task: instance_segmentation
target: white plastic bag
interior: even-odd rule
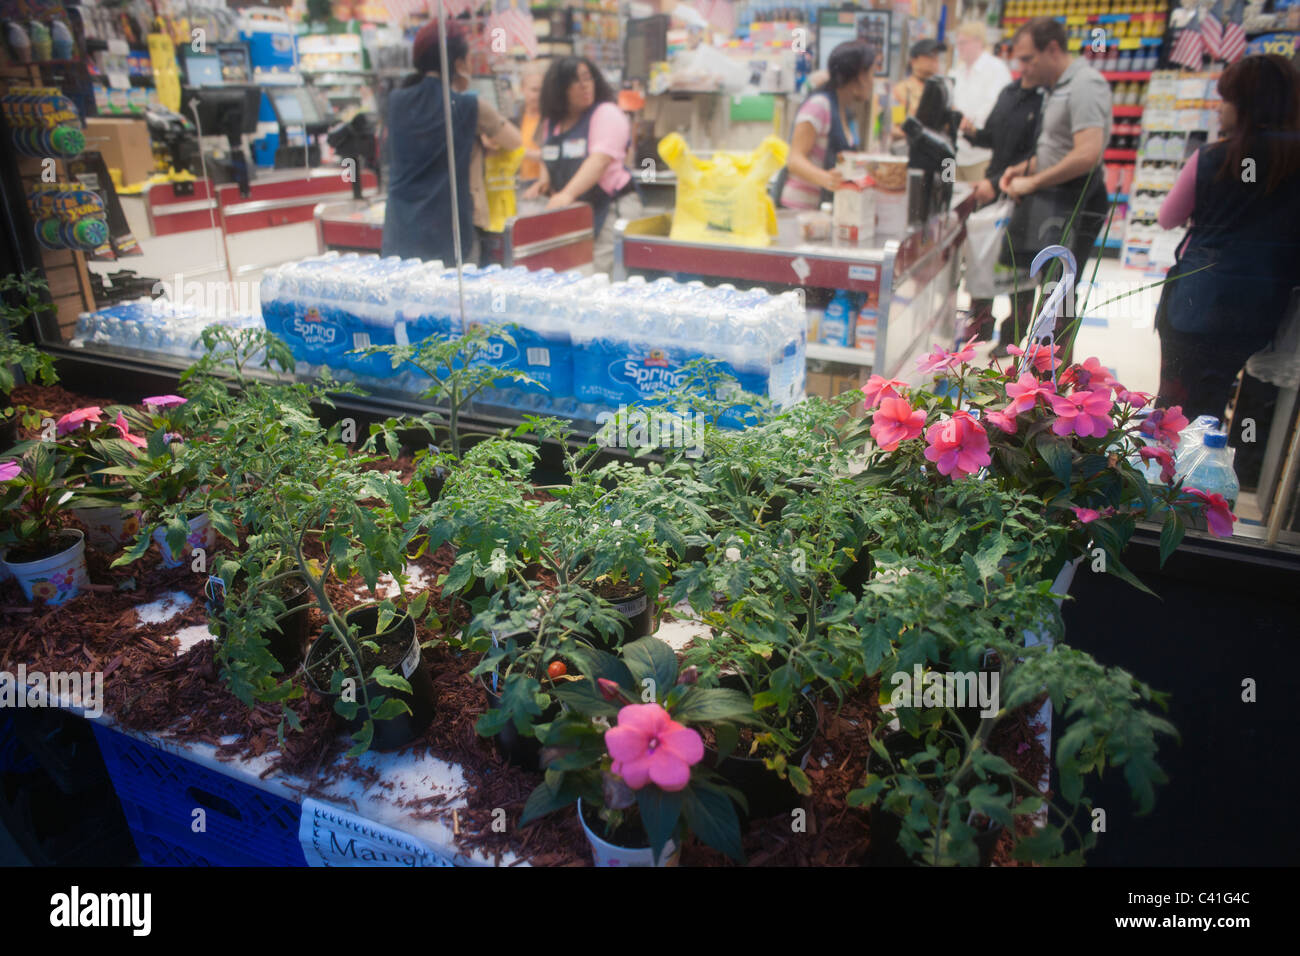
[[[992,298],[1001,291],[995,283],[994,272],[1014,204],[1009,197],[989,204],[971,214],[966,222],[967,234],[965,249],[967,290],[972,297],[977,299]]]
[[[1256,353],[1247,360],[1246,370],[1251,376],[1282,388],[1300,388],[1300,294],[1293,291],[1290,308],[1279,326],[1273,342],[1270,347]]]

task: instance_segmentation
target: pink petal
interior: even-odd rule
[[[620,721],[619,725],[606,731],[604,737],[605,745],[614,761],[631,761],[643,756],[647,753],[649,737],[638,729]]]
[[[649,762],[649,778],[664,791],[678,791],[686,787],[690,779],[690,766],[669,754],[656,752]]]
[[[612,772],[622,777],[629,787],[634,790],[643,788],[650,781],[650,769],[653,756],[646,756],[635,760],[615,762],[611,765]]]
[[[703,741],[699,733],[695,730],[673,722],[672,728],[660,733],[658,738],[659,742],[656,752],[665,752],[689,765],[697,763],[703,758],[704,752]]]

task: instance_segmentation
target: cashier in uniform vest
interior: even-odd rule
[[[614,93],[598,69],[588,58],[571,56],[558,59],[549,68],[543,81],[541,98],[542,126],[542,177],[524,193],[525,200],[549,192],[548,209],[560,208],[581,201],[591,205],[593,212],[594,249],[593,265],[596,272],[612,271],[614,237],[610,219],[639,217],[642,211],[634,179],[624,163],[630,140],[630,122],[616,103]]]
[[[465,91],[469,84],[468,43],[459,25],[448,24],[446,47],[452,70],[443,70],[436,20],[421,29],[414,40],[413,61],[417,73],[388,95],[389,179],[381,254],[453,263],[455,258],[452,225],[451,175],[455,174],[463,261],[474,261],[473,199],[471,192],[471,156],[477,137],[490,148],[515,149],[522,143],[518,129],[502,118],[492,105]],[[451,121],[455,155],[453,162],[448,163],[445,114],[441,82],[447,73],[452,74]]]

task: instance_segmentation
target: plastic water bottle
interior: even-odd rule
[[[1234,508],[1240,491],[1239,482],[1234,470],[1235,449],[1227,446],[1227,436],[1224,432],[1210,431],[1204,434],[1201,448],[1187,457],[1186,467],[1180,466],[1176,473],[1183,478],[1184,487],[1198,489],[1208,494],[1221,494]]]
[[[821,325],[822,343],[846,347],[851,346],[852,324],[852,303],[847,292],[843,290],[838,290],[825,310]]]
[[[1189,455],[1200,450],[1203,436],[1208,432],[1219,429],[1220,423],[1218,418],[1208,415],[1203,415],[1198,417],[1183,430],[1179,437],[1179,443],[1175,453],[1175,463],[1182,462]]]

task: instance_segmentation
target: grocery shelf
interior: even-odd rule
[[[843,364],[873,367],[875,362],[874,349],[862,349],[808,342],[806,346],[806,358]]]

